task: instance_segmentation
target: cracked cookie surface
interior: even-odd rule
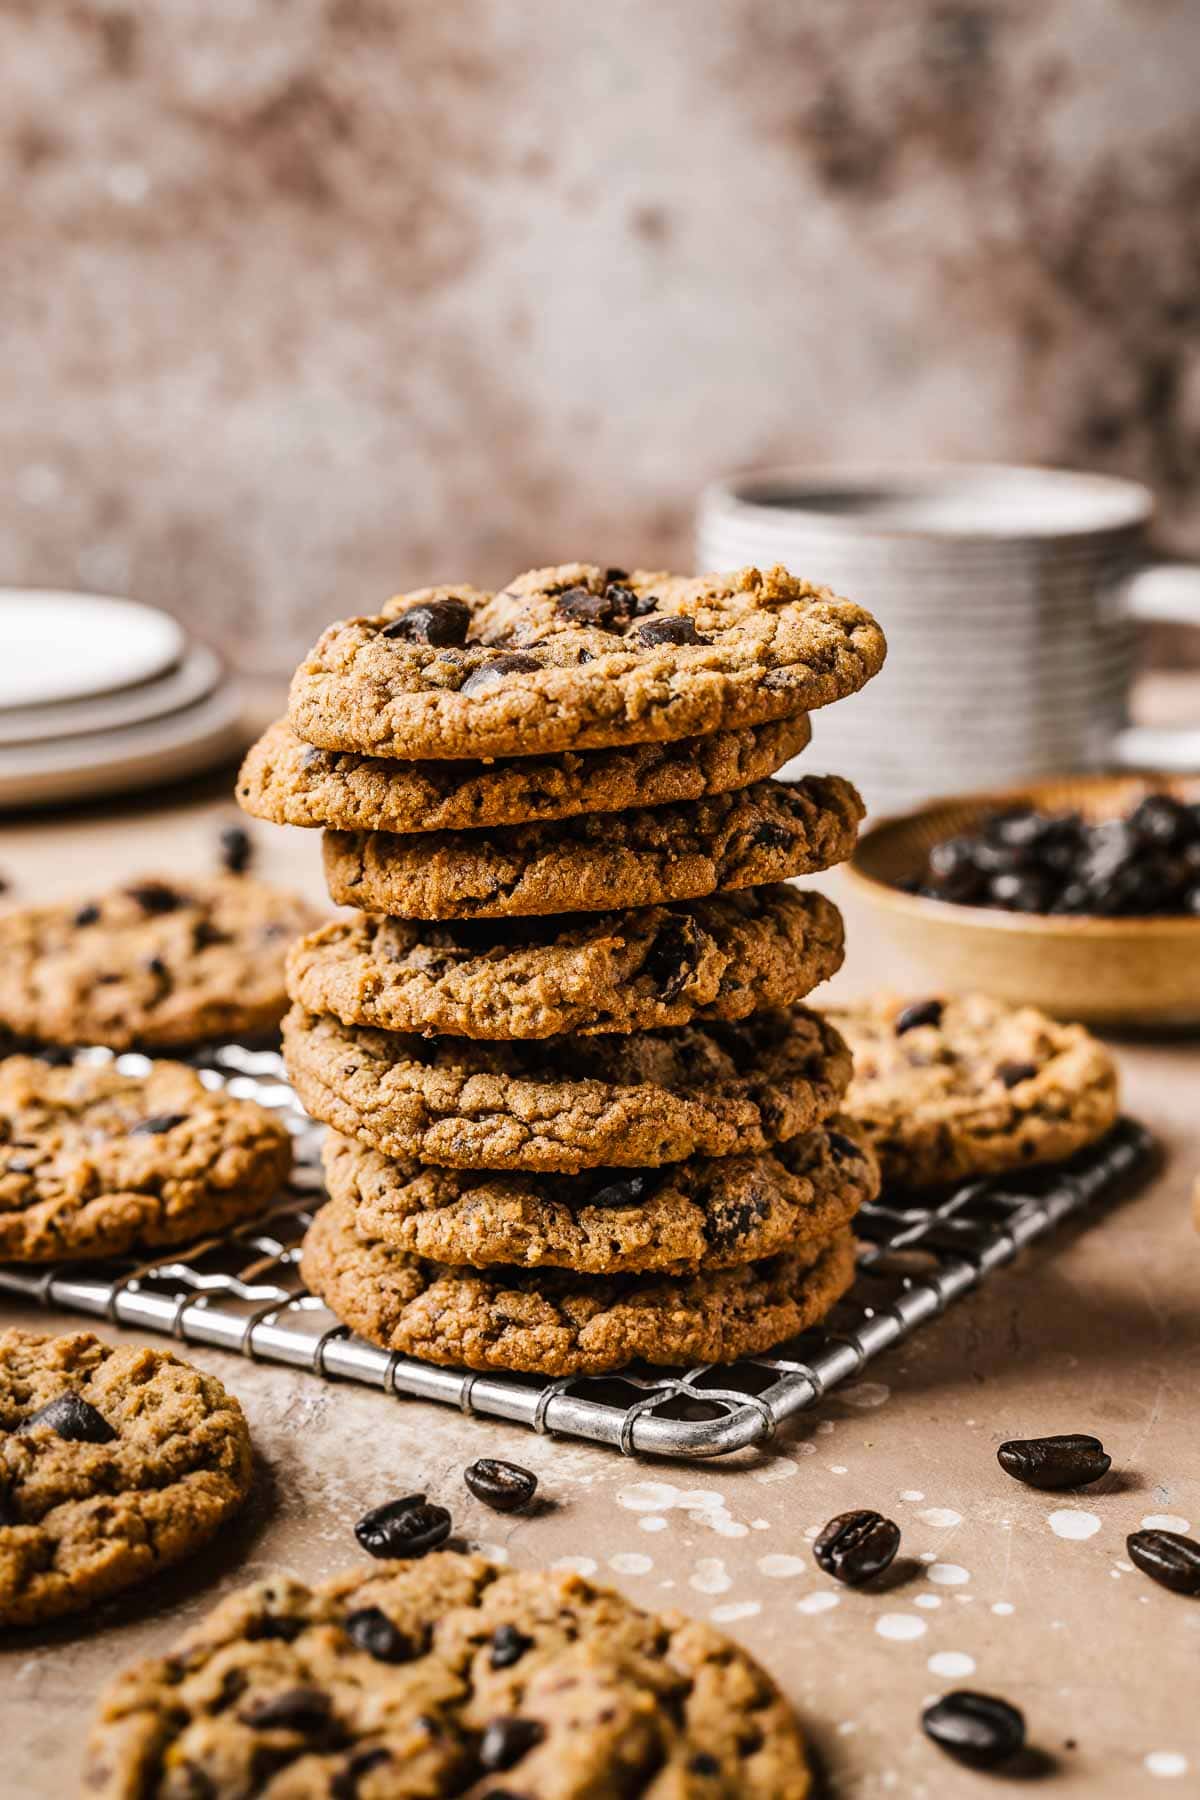
[[[696,1160],[653,1171],[609,1169],[570,1177],[466,1172],[396,1162],[352,1139],[330,1132],[322,1150],[329,1194],[353,1208],[357,1227],[386,1244],[425,1259],[455,1266],[560,1267],[591,1274],[656,1270],[676,1274],[734,1266],[829,1236],[878,1193],[878,1167],[847,1119],[837,1116],[828,1125],[758,1155]]]
[[[177,1063],[154,1063],[146,1075],[123,1075],[110,1065],[54,1067],[35,1057],[13,1056],[0,1061],[0,1258],[39,1262],[70,1256],[115,1256],[136,1247],[181,1243],[262,1212],[286,1177],[291,1165],[291,1140],[283,1124],[259,1104],[207,1088],[192,1069]]]
[[[52,1338],[14,1329],[0,1333],[0,1625],[29,1626],[85,1608],[153,1575],[207,1543],[244,1502],[250,1488],[252,1461],[249,1434],[239,1403],[217,1381],[167,1352],[126,1344],[109,1346],[87,1332]]]
[[[317,1215],[304,1240],[301,1268],[306,1282],[344,1323],[374,1344],[438,1364],[562,1376],[606,1373],[640,1360],[666,1366],[730,1361],[765,1350],[821,1320],[853,1282],[855,1242],[848,1226],[769,1259],[683,1276],[648,1274],[589,1276],[566,1269],[456,1268],[405,1254],[366,1230],[351,1203],[332,1199]]]
[[[231,1594],[169,1654],[121,1673],[102,1696],[88,1746],[84,1784],[95,1800],[233,1800],[260,1793],[293,1800],[419,1800],[546,1795],[558,1800],[631,1800],[638,1795],[704,1800],[735,1794],[750,1800],[807,1800],[810,1784],[800,1727],[771,1679],[745,1652],[710,1626],[676,1613],[649,1615],[615,1592],[563,1571],[501,1569],[476,1555],[440,1551],[418,1560],[360,1567],[313,1587],[281,1574]]]
[[[886,1182],[922,1187],[1063,1159],[1098,1139],[1115,1123],[1118,1110],[1118,1074],[1108,1051],[1080,1025],[1057,1023],[1031,1007],[1014,1008],[981,995],[910,1001],[889,995],[828,1013],[854,1052],[855,1070],[845,1106],[877,1152]]]
[[[561,919],[423,922],[368,915],[334,922],[295,943],[289,953],[287,976],[290,996],[308,1011],[390,1031],[450,1034],[480,1039],[533,1039],[568,1033],[591,1035],[673,1027],[695,1020],[738,1020],[763,1007],[795,1003],[841,967],[843,926],[837,908],[823,896],[779,884],[673,906]]]
[[[21,909],[0,916],[0,1027],[17,1037],[64,1045],[101,1044],[114,1049],[181,1047],[217,1037],[262,1037],[275,1031],[286,1008],[284,957],[289,940],[319,924],[322,915],[296,896],[242,875],[191,880],[143,877],[106,892],[82,896],[73,904]]]
[[[326,832],[323,842],[325,874],[333,900],[365,910],[424,919],[482,919],[644,907],[781,881],[827,869],[851,855],[864,809],[854,786],[837,776],[807,776],[793,783],[772,781],[676,807],[659,807],[488,831],[398,836],[394,834]]]
[[[297,1094],[310,1114],[390,1156],[458,1168],[573,1172],[592,1167],[649,1167],[698,1155],[724,1156],[761,1150],[811,1129],[835,1111],[850,1075],[850,1056],[837,1032],[816,1014],[798,1007],[759,1013],[735,1025],[694,1025],[656,1033],[500,1043],[384,1033],[293,1008],[284,1025],[285,1060]]]
[[[448,586],[397,596],[378,615],[337,622],[328,628],[292,678],[288,718],[301,739],[323,748],[417,760],[526,755],[677,739],[754,725],[806,712],[855,692],[880,668],[886,651],[882,632],[868,612],[779,568],[697,577],[604,571],[592,565],[572,564],[523,574],[497,595]]]
[[[501,826],[688,801],[748,786],[769,776],[808,747],[812,730],[804,713],[758,726],[667,743],[653,743],[580,753],[568,750],[552,757],[523,757],[486,763],[463,761],[405,761],[325,750],[302,742],[285,719],[274,723],[247,754],[238,779],[237,796],[242,808],[255,816],[298,826],[411,833]]]

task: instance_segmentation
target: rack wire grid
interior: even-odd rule
[[[601,1442],[625,1453],[692,1459],[720,1456],[770,1439],[785,1419],[813,1405],[1072,1215],[1096,1215],[1099,1204],[1144,1175],[1154,1156],[1153,1139],[1137,1122],[1122,1118],[1103,1141],[1057,1168],[969,1182],[931,1204],[889,1194],[861,1210],[855,1223],[861,1246],[855,1288],[824,1322],[768,1354],[684,1370],[640,1368],[602,1377],[551,1378],[447,1369],[375,1347],[354,1336],[302,1282],[298,1266],[300,1240],[323,1194],[319,1149],[322,1130],[299,1107],[277,1052],[221,1043],[189,1057],[205,1082],[279,1112],[294,1137],[295,1168],[276,1208],[251,1223],[156,1258],[0,1266],[0,1293],[308,1371],[322,1379],[351,1379],[397,1396],[434,1401],[552,1434]],[[144,1073],[146,1057],[91,1049],[76,1053],[80,1062],[114,1062],[123,1073]]]

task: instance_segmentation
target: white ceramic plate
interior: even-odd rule
[[[113,692],[158,677],[180,660],[187,643],[181,627],[165,613],[129,600],[52,590],[0,589],[0,708],[45,706]]]
[[[86,734],[134,726],[165,717],[200,702],[215,690],[223,674],[219,658],[204,646],[193,646],[178,665],[154,680],[99,698],[61,702],[57,705],[0,710],[0,746],[49,743]]]

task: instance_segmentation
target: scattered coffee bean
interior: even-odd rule
[[[163,882],[147,882],[131,886],[125,890],[126,894],[148,914],[165,914],[176,910],[184,904],[183,896]]]
[[[1200,1595],[1200,1542],[1181,1533],[1162,1529],[1148,1529],[1129,1535],[1126,1541],[1128,1555],[1137,1568],[1156,1581],[1175,1592],[1187,1595]]]
[[[872,1579],[884,1571],[894,1559],[901,1540],[899,1526],[875,1511],[863,1509],[836,1516],[827,1523],[813,1544],[814,1559],[822,1570],[848,1585],[859,1585]]]
[[[484,1731],[478,1750],[478,1761],[486,1771],[500,1771],[509,1769],[545,1738],[544,1727],[536,1721],[515,1717],[499,1717],[490,1721]]]
[[[944,1002],[935,998],[909,1004],[897,1015],[894,1026],[895,1036],[901,1036],[914,1029],[929,1025],[936,1026],[940,1024],[944,1010]]]
[[[996,1076],[1006,1088],[1011,1089],[1023,1082],[1036,1076],[1038,1072],[1037,1065],[1030,1062],[1004,1062],[997,1066]]]
[[[369,1606],[355,1610],[343,1621],[346,1634],[356,1646],[376,1660],[387,1663],[403,1663],[412,1660],[417,1653],[416,1648],[411,1641],[388,1617],[379,1607]]]
[[[470,609],[464,601],[456,597],[447,597],[430,602],[418,603],[408,608],[383,628],[380,635],[388,639],[427,645],[439,648],[463,646],[466,642],[470,623]]]
[[[479,1500],[494,1510],[505,1513],[521,1510],[532,1501],[538,1485],[537,1477],[522,1466],[493,1458],[482,1458],[470,1465],[464,1472],[464,1480],[471,1493]]]
[[[926,1708],[922,1715],[922,1726],[927,1736],[941,1748],[968,1765],[979,1768],[992,1768],[1014,1757],[1024,1748],[1025,1725],[1022,1713],[1004,1700],[968,1690],[957,1690],[946,1695]]]
[[[169,1113],[149,1117],[132,1127],[128,1135],[160,1135],[168,1132],[186,1120],[188,1115],[181,1113]]]
[[[460,694],[469,695],[482,691],[511,673],[531,673],[539,671],[543,666],[535,657],[517,652],[496,655],[488,662],[473,670],[466,678],[458,690]]]
[[[374,1509],[357,1522],[354,1528],[357,1541],[370,1555],[383,1558],[419,1556],[443,1543],[451,1532],[451,1516],[444,1507],[427,1503],[424,1493],[407,1496]]]
[[[1110,1470],[1111,1460],[1096,1437],[1080,1434],[1066,1434],[1026,1440],[1012,1440],[1001,1444],[997,1451],[997,1460],[1006,1473],[1029,1486],[1049,1490],[1078,1487],[1095,1482]]]
[[[263,1698],[244,1709],[238,1716],[241,1721],[255,1729],[268,1730],[274,1729],[289,1730],[305,1736],[324,1732],[329,1722],[331,1700],[323,1691],[314,1687],[300,1686]]]
[[[229,872],[235,874],[244,873],[249,866],[253,855],[253,846],[249,834],[242,826],[234,824],[222,829],[219,836],[219,849],[221,865]]]
[[[681,615],[670,615],[648,620],[638,627],[636,635],[639,642],[648,647],[663,645],[687,646],[708,644],[712,640],[698,633],[692,618]]]
[[[19,1434],[25,1434],[42,1425],[48,1426],[64,1441],[98,1444],[111,1442],[119,1435],[98,1410],[76,1393],[68,1392],[56,1397],[27,1418],[19,1428]]]
[[[86,903],[77,910],[73,917],[73,924],[77,927],[83,928],[96,923],[101,917],[100,907],[94,903]]]
[[[510,1623],[503,1623],[494,1630],[491,1641],[490,1662],[492,1668],[499,1670],[513,1666],[533,1644],[533,1639],[520,1631],[516,1626]]]

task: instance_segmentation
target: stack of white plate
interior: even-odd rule
[[[240,704],[220,662],[210,649],[190,641],[181,627],[164,612],[129,600],[56,591],[0,589],[0,808],[29,808],[153,786],[195,775],[234,754],[243,742]]]

